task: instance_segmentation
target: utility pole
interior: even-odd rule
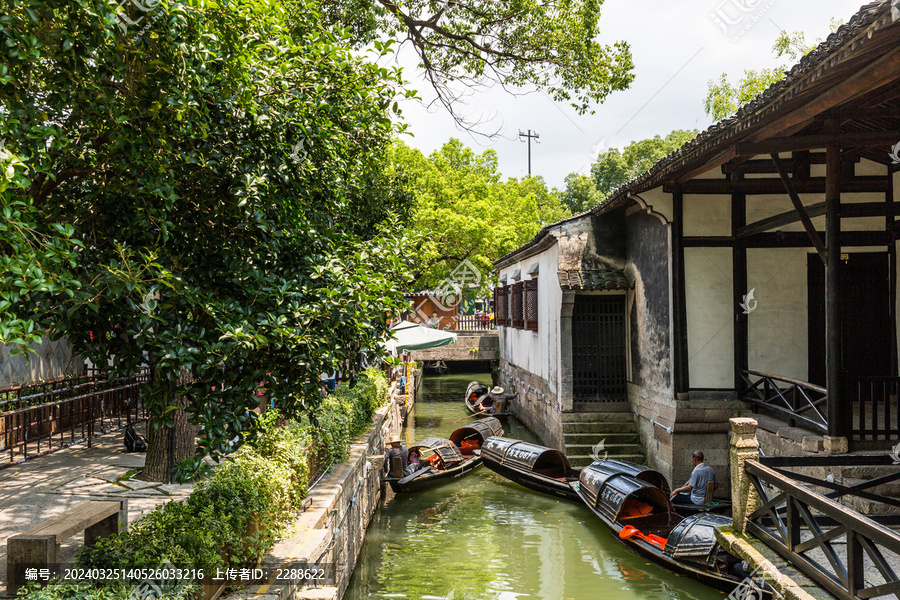
[[[534,139],[536,143],[540,143],[539,139],[540,137],[538,132],[528,129],[526,134],[520,129],[518,133],[519,139],[523,143],[527,141],[528,147],[528,175],[531,176],[531,140]]]

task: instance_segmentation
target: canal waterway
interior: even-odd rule
[[[695,581],[672,574],[627,551],[585,506],[530,491],[481,466],[470,474],[444,486],[417,494],[393,496],[388,489],[383,505],[374,516],[345,600],[400,599],[423,600],[676,600],[725,599],[725,595]],[[406,445],[432,435],[445,437],[468,421],[463,399],[467,384],[474,379],[490,383],[489,374],[451,374],[424,377],[418,402],[403,433]],[[536,436],[512,417],[504,425],[506,436],[540,443]]]

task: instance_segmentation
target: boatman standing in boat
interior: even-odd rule
[[[675,504],[687,504],[692,503],[696,505],[701,505],[705,504],[706,491],[709,481],[713,482],[715,487],[717,487],[715,471],[704,462],[704,454],[698,450],[693,453],[691,458],[694,468],[688,482],[682,487],[672,491],[670,498]]]
[[[394,456],[400,456],[404,470],[407,465],[408,459],[408,450],[402,446],[402,440],[397,436],[393,436],[390,441],[390,448],[386,451],[384,456],[385,462],[385,472],[389,475],[391,471],[390,466],[391,458]]]

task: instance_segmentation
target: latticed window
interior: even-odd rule
[[[507,309],[508,305],[508,287],[502,287],[498,286],[494,290],[495,321],[497,326],[508,326],[508,313]]]
[[[512,327],[517,328],[524,328],[523,307],[523,282],[518,282],[512,286],[509,304],[509,313]]]
[[[525,329],[532,331],[538,331],[538,291],[536,278],[524,282],[524,313]]]

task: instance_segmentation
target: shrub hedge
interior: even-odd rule
[[[214,572],[217,567],[254,562],[267,554],[292,518],[309,485],[309,454],[314,452],[330,461],[339,462],[347,459],[350,440],[370,426],[373,412],[387,401],[388,383],[381,371],[369,368],[352,386],[344,385],[322,401],[316,413],[297,422],[284,422],[274,410],[259,419],[256,436],[242,446],[232,459],[215,469],[211,477],[198,484],[185,502],[169,502],[158,507],[131,526],[127,532],[102,539],[93,547],[83,549],[78,558],[79,566],[113,568],[155,567],[165,563]],[[55,600],[65,598],[89,600],[120,600],[128,597],[135,586],[114,580],[100,587],[83,584],[54,584],[38,589],[25,587],[21,593],[31,600]],[[197,585],[183,585],[167,591],[166,600],[191,597]]]

